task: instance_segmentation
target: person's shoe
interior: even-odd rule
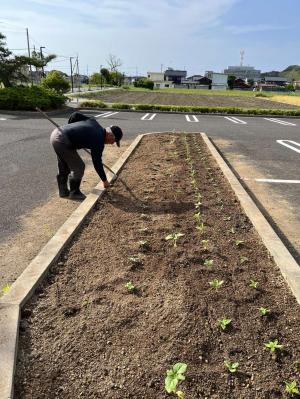
[[[67,185],[68,180],[68,176],[58,175],[56,176],[58,185],[59,192],[59,196],[62,198],[68,197],[70,192]]]
[[[70,199],[77,200],[81,201],[85,199],[86,197],[80,190],[81,179],[74,179],[73,177],[69,177],[70,190],[69,197]]]

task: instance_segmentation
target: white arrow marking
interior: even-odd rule
[[[300,147],[300,143],[290,140],[276,140],[276,142],[291,149],[296,152],[300,153]],[[299,148],[295,148],[294,146],[298,146]],[[288,144],[288,143],[292,143],[293,145]]]

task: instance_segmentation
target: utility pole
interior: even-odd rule
[[[42,49],[46,47],[42,46],[40,48],[40,54],[41,60],[43,63],[43,54]],[[42,64],[42,77],[46,76],[45,75],[44,71],[44,67]]]
[[[79,70],[78,55],[77,56],[76,60],[77,68],[77,73],[78,87],[78,92],[80,92],[80,81]]]
[[[101,72],[103,65],[100,65],[100,81],[101,91],[103,87],[102,74]]]
[[[27,39],[27,43],[28,53],[29,59],[31,56],[30,50],[29,37],[28,28],[26,28]],[[30,63],[29,67],[30,75],[31,85],[33,85],[32,67]]]
[[[71,77],[71,88],[73,94],[74,91],[74,87],[73,76],[73,72],[72,59],[75,57],[70,57],[70,61]]]

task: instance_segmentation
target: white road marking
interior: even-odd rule
[[[291,180],[275,179],[256,179],[254,180],[258,182],[275,183],[281,183],[296,184],[300,184],[300,180]]]
[[[193,119],[194,120],[190,120],[190,116],[188,115],[185,115],[186,119],[188,122],[193,122],[191,123],[195,122],[199,122],[198,118],[194,115],[191,115],[191,116]]]
[[[4,121],[8,119],[5,118],[0,118],[0,121]]]
[[[108,111],[110,112],[106,112],[102,114],[96,115],[95,118],[101,117],[102,118],[107,118],[111,116],[119,113],[120,112],[116,112]]]
[[[239,124],[246,124],[248,123],[235,117],[223,117],[226,119],[234,123]]]
[[[300,143],[290,140],[276,140],[276,142],[291,149],[296,152],[300,153],[300,148]],[[291,143],[293,145],[291,145],[287,143]],[[294,147],[297,146],[299,147],[299,148]]]
[[[296,126],[296,124],[290,122],[279,120],[281,119],[271,118],[263,118],[266,120],[276,123],[283,125],[290,126]]]
[[[145,121],[146,119],[147,121],[152,120],[155,118],[156,114],[157,113],[151,115],[150,113],[148,113],[146,114],[140,119]],[[151,116],[149,116],[150,114]]]

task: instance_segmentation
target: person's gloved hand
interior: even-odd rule
[[[107,180],[103,182],[103,184],[104,188],[108,188],[110,185],[110,184]]]

